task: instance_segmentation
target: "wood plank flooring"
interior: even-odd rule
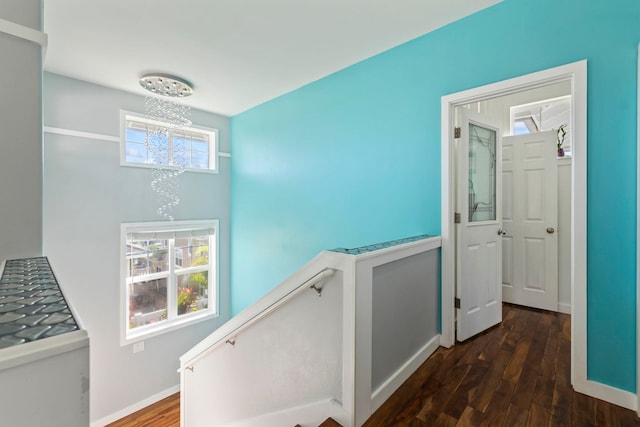
[[[180,393],[176,393],[151,405],[122,419],[110,424],[105,427],[180,427]]]
[[[570,316],[507,304],[503,305],[503,323],[450,349],[439,348],[373,415],[363,427],[414,426],[498,426],[513,427],[572,426],[576,427],[599,426],[640,426],[640,420],[634,412],[572,391],[570,383]]]
[[[366,423],[364,427],[426,426],[433,427],[501,426],[510,427],[528,426],[589,427],[593,426],[622,427],[640,426],[640,419],[632,411],[574,392],[570,384],[570,316],[506,304],[503,307],[503,323],[450,349],[440,348],[392,395]],[[108,427],[179,427],[179,393],[112,424]]]

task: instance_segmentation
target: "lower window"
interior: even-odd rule
[[[176,221],[145,223],[126,223],[121,225],[121,234],[123,250],[122,265],[123,284],[122,288],[124,309],[122,345],[147,337],[159,334],[217,314],[217,220],[205,220],[203,221]]]

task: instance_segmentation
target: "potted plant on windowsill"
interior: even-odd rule
[[[566,133],[567,124],[562,124],[557,130],[557,156],[560,157],[564,157],[565,153],[563,147],[562,147],[564,142],[566,138]]]

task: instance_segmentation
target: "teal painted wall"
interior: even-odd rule
[[[348,247],[424,233],[440,233],[440,102],[443,95],[587,58],[588,62],[588,378],[619,388],[635,392],[636,92],[638,43],[640,39],[640,3],[636,0],[593,1],[575,0],[509,0],[280,97],[232,118],[232,305],[234,314],[251,304],[324,248]]]

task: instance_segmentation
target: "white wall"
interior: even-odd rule
[[[0,248],[0,260],[42,255],[42,141],[41,86],[42,75],[41,48],[38,44],[0,32],[0,55],[3,59],[0,68],[0,122],[2,133],[0,141]],[[41,30],[41,2],[37,0],[24,0],[18,1],[0,2],[0,19],[5,20],[37,30]]]
[[[185,371],[185,386],[183,391],[188,398],[185,402],[184,424],[190,427],[204,427],[230,425],[244,421],[243,425],[264,426],[272,425],[289,426],[305,421],[299,419],[269,423],[264,419],[251,422],[252,418],[280,412],[296,412],[295,408],[307,405],[311,406],[334,399],[342,402],[343,354],[343,272],[339,272],[322,283],[322,296],[318,296],[314,290],[308,289],[234,337],[235,345],[226,344],[209,353],[192,365],[192,371]],[[332,414],[326,414],[312,425],[317,425]]]
[[[220,318],[144,340],[145,351],[133,354],[131,345],[120,347],[120,266],[119,228],[121,222],[156,221],[157,197],[150,189],[150,169],[123,167],[119,166],[119,143],[51,133],[44,134],[44,250],[51,260],[58,278],[73,301],[89,333],[91,340],[91,417],[93,423],[110,421],[123,410],[153,396],[176,390],[179,383],[179,357],[229,318],[229,208],[230,204],[229,157],[220,157],[218,174],[185,172],[180,178],[180,205],[173,211],[176,220],[216,218],[220,220]],[[45,126],[115,136],[120,135],[120,109],[144,113],[144,97],[123,92],[52,74],[44,73],[44,104]],[[191,118],[195,124],[219,129],[220,151],[229,152],[229,118],[194,110]]]

